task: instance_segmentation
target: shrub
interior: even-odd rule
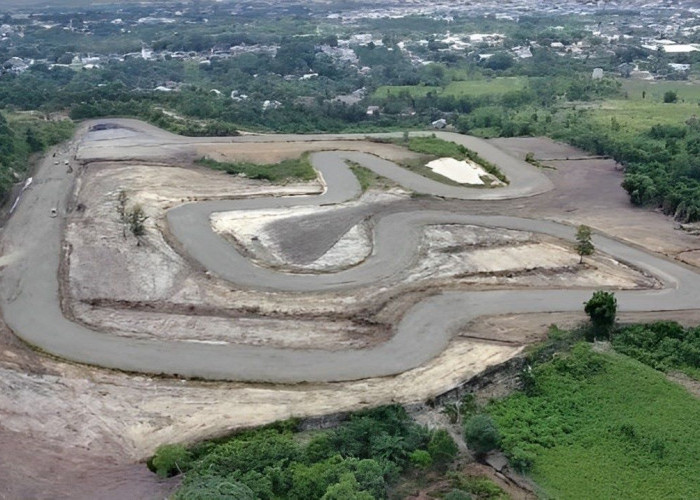
[[[475,395],[472,393],[465,393],[460,400],[460,404],[459,408],[461,416],[471,416],[477,413],[478,409],[478,404],[477,404]]]
[[[409,458],[411,463],[415,466],[423,469],[427,468],[431,466],[433,462],[431,455],[428,451],[424,450],[415,450],[410,454]]]
[[[190,454],[184,446],[180,445],[164,445],[159,447],[150,462],[152,469],[161,477],[170,477],[181,473],[186,470],[189,466],[191,458]]]
[[[700,328],[691,328],[685,329],[676,322],[661,321],[649,324],[629,326],[620,330],[613,339],[613,346],[617,351],[634,358],[658,370],[665,371],[672,369],[680,370],[696,378],[700,373]]]
[[[177,500],[256,500],[256,494],[246,485],[226,477],[210,477],[200,482],[188,484],[179,489],[174,497]]]
[[[519,472],[526,472],[531,469],[536,457],[535,453],[524,450],[520,447],[516,447],[509,453],[509,462],[511,466],[514,469]]]
[[[610,334],[615,322],[617,307],[617,302],[613,293],[605,291],[596,291],[591,298],[585,304],[584,311],[589,315],[592,325],[592,335],[594,340],[597,337],[609,338]]]
[[[455,402],[450,402],[445,404],[441,410],[441,413],[445,414],[449,419],[451,424],[455,424],[458,422],[460,414],[460,409],[461,409],[459,404]]]
[[[362,491],[354,475],[350,474],[345,474],[339,482],[333,485],[329,486],[325,493],[321,498],[321,500],[374,500],[374,496],[366,491]]]
[[[148,218],[140,204],[135,204],[131,209],[126,212],[126,216],[128,225],[133,235],[138,237],[145,234],[145,227],[144,223]]]
[[[461,473],[451,472],[447,474],[447,478],[454,489],[470,494],[482,500],[500,499],[506,497],[505,492],[498,486],[489,479],[485,477],[469,476]]]
[[[459,451],[457,445],[447,431],[443,429],[438,429],[433,435],[428,445],[428,451],[434,464],[439,467],[442,467],[453,461]]]
[[[480,458],[490,451],[498,448],[500,444],[500,435],[493,419],[489,415],[482,414],[471,417],[465,425],[465,438],[470,449]]]

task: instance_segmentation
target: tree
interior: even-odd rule
[[[595,249],[593,244],[591,240],[591,228],[585,225],[579,225],[577,231],[576,235],[576,239],[577,243],[575,248],[580,257],[579,265],[583,263],[583,258],[585,255],[589,255],[593,254]]]
[[[127,221],[130,229],[133,234],[137,237],[142,236],[145,232],[145,227],[144,223],[148,218],[143,209],[140,205],[136,204],[131,209],[126,212]]]
[[[514,65],[514,60],[508,53],[504,52],[500,52],[495,54],[486,61],[485,66],[488,68],[495,70],[505,70],[509,68]]]
[[[342,476],[339,482],[328,487],[325,493],[321,498],[321,500],[372,500],[376,497],[366,491],[361,490],[361,486],[351,472]]]
[[[465,438],[468,446],[475,454],[478,458],[482,458],[486,453],[499,447],[501,438],[495,423],[489,415],[480,414],[474,416],[468,420],[465,426]]]
[[[585,304],[584,310],[589,316],[593,327],[592,329],[593,339],[600,336],[608,339],[616,318],[617,302],[613,292],[601,291],[596,291],[591,298]]]
[[[673,103],[677,102],[678,96],[677,97],[677,92],[669,90],[664,93],[663,100],[664,103]]]

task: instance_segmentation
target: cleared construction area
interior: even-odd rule
[[[75,165],[72,173],[46,160],[2,236],[4,263],[2,304],[5,320],[17,335],[49,352],[81,364],[68,363],[29,352],[5,331],[0,404],[4,427],[19,436],[31,434],[59,446],[75,442],[75,454],[114,454],[121,463],[143,458],[164,442],[195,440],[292,416],[320,415],[391,402],[421,401],[446,391],[492,365],[508,360],[544,333],[543,324],[577,321],[581,302],[599,287],[617,290],[622,310],[631,311],[692,309],[698,286],[697,274],[667,259],[619,242],[622,237],[672,256],[692,249],[691,240],[662,226],[666,219],[645,213],[651,246],[614,229],[629,213],[610,214],[608,225],[594,223],[618,203],[603,196],[593,204],[581,202],[579,211],[562,211],[562,203],[577,203],[558,171],[542,172],[487,142],[445,133],[442,138],[462,141],[505,171],[511,184],[489,189],[439,185],[393,164],[416,157],[397,145],[365,141],[363,136],[247,136],[214,140],[177,137],[132,120],[111,120],[98,128],[91,122],[59,153]],[[277,161],[310,152],[320,177],[314,182],[277,185],[212,171],[193,163],[202,156],[228,161]],[[597,253],[581,265],[571,243],[577,223],[587,223],[614,237],[596,236]],[[346,162],[358,163],[392,180],[392,188],[361,191]],[[124,224],[118,205],[125,195],[127,207],[141,206],[145,217],[143,234],[136,237]],[[67,422],[92,422],[88,425],[57,425],[50,413]],[[81,363],[143,373],[135,376]],[[181,377],[245,382],[189,381]],[[58,218],[47,215],[58,206]]]

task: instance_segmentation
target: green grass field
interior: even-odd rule
[[[685,102],[665,103],[661,101],[641,100],[608,100],[591,107],[593,119],[604,125],[610,125],[613,117],[620,124],[621,128],[620,132],[636,133],[645,131],[656,124],[682,124],[694,115],[700,115],[700,106],[695,103]]]
[[[620,125],[622,129],[616,132],[633,134],[647,130],[655,124],[681,124],[694,115],[700,115],[700,83],[661,81],[646,81],[624,80],[623,85],[623,90],[627,95],[627,99],[612,99],[591,105],[593,119],[602,125],[610,125],[613,117]],[[663,94],[668,91],[675,91],[678,96],[678,101],[674,103],[663,103]],[[644,91],[645,97],[641,98]]]
[[[430,92],[434,92],[440,95],[460,97],[463,96],[474,96],[499,95],[512,91],[524,89],[527,85],[527,77],[502,77],[490,79],[458,81],[453,81],[444,88],[432,86],[384,86],[380,87],[375,91],[374,97],[385,98],[390,95],[397,95],[404,91],[409,93],[412,97],[421,97]]]
[[[688,81],[651,81],[629,80],[622,80],[622,90],[627,93],[628,100],[640,101],[644,100],[662,102],[664,93],[668,91],[676,91],[679,101],[684,101],[697,104],[700,100],[700,82]],[[643,100],[642,94],[644,91],[646,95]]]
[[[700,401],[680,386],[667,380],[663,374],[619,353],[592,353],[590,345],[580,344],[568,355],[562,355],[536,368],[537,389],[533,395],[517,394],[487,407],[502,431],[504,448],[511,453],[517,449],[534,457],[531,476],[543,490],[543,496],[560,499],[646,499],[653,498],[676,499],[700,498],[700,425]]]
[[[207,158],[202,158],[196,161],[198,164],[233,175],[243,175],[252,179],[267,180],[273,183],[285,183],[289,181],[297,180],[308,181],[316,179],[316,172],[311,165],[308,154],[305,154],[300,157],[295,159],[288,159],[276,164],[258,164],[246,162],[228,163],[220,162]]]
[[[504,94],[508,92],[520,90],[524,89],[527,85],[527,77],[501,77],[492,79],[461,81],[453,81],[444,89],[444,95],[452,95],[456,97],[467,95],[479,96]]]
[[[422,97],[432,91],[440,94],[442,91],[441,87],[416,85],[405,85],[401,86],[382,86],[377,89],[374,94],[374,97],[382,98],[386,98],[391,95],[396,96],[403,92],[408,92],[413,97]]]

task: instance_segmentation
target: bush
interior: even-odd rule
[[[129,210],[125,214],[128,226],[133,235],[137,237],[141,236],[145,234],[145,227],[144,223],[148,218],[140,204],[136,204]]]
[[[341,478],[339,482],[333,485],[329,486],[325,493],[321,498],[321,500],[373,500],[376,498],[371,494],[362,490],[354,475],[350,474],[346,474]]]
[[[446,475],[452,487],[456,490],[470,494],[482,500],[500,499],[506,497],[505,492],[491,480],[485,477],[475,476],[471,476],[460,473],[451,472]]]
[[[515,447],[510,453],[508,457],[509,459],[510,466],[517,471],[522,473],[530,470],[536,458],[536,454],[525,450],[519,447]]]
[[[415,466],[419,468],[423,469],[427,468],[431,466],[433,462],[431,455],[428,451],[424,450],[415,450],[410,454],[409,458],[411,463]]]
[[[615,322],[617,307],[617,302],[613,293],[605,291],[596,291],[591,298],[585,304],[584,311],[589,315],[592,325],[592,332],[593,340],[597,337],[609,338],[610,334]]]
[[[478,406],[475,395],[472,393],[465,393],[462,397],[460,401],[459,410],[460,414],[464,417],[468,416],[472,416],[478,412]]]
[[[664,93],[663,100],[664,103],[673,103],[677,102],[678,98],[677,92],[669,90]]]
[[[665,371],[672,369],[680,370],[696,378],[700,378],[700,328],[691,328],[685,329],[676,322],[661,321],[656,323],[630,326],[619,330],[615,335],[612,342],[615,350],[638,360],[658,370]]]
[[[181,445],[164,445],[159,447],[150,462],[152,469],[161,477],[170,477],[182,473],[189,467],[191,456],[187,449]]]
[[[453,461],[459,451],[457,445],[447,431],[443,429],[438,429],[433,435],[428,445],[428,451],[434,464],[439,467],[443,467]]]
[[[199,483],[186,485],[179,489],[174,497],[177,500],[256,500],[255,493],[246,485],[235,481],[226,477],[211,477]]]
[[[475,453],[477,457],[482,458],[486,453],[499,447],[501,438],[496,425],[492,418],[489,415],[482,414],[471,417],[465,425],[465,438],[470,449]]]

